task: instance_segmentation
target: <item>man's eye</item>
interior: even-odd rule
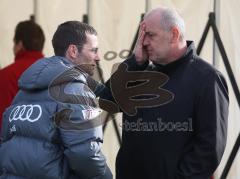
[[[150,37],[153,37],[155,35],[152,33],[147,33],[146,35]]]
[[[92,48],[91,51],[95,53],[99,52],[98,51],[98,48]]]

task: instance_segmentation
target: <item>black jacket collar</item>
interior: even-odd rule
[[[187,41],[187,50],[183,56],[176,60],[172,62],[165,65],[158,64],[154,63],[151,65],[152,70],[156,71],[167,72],[172,71],[170,70],[175,69],[183,63],[190,60],[195,54],[196,56],[196,50],[194,44],[194,42],[192,41]]]

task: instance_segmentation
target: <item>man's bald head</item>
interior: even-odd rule
[[[154,24],[159,24],[159,27],[163,29],[165,31],[170,31],[173,27],[177,27],[179,30],[181,39],[184,39],[185,35],[185,25],[184,21],[180,15],[179,15],[175,9],[173,9],[169,8],[161,6],[156,8],[155,8],[150,11],[144,16],[144,20],[153,21],[156,23]]]

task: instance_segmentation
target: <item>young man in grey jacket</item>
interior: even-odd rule
[[[74,178],[85,179],[111,179],[112,175],[106,163],[106,160],[101,151],[102,137],[102,126],[97,125],[93,126],[83,124],[100,117],[101,112],[95,99],[96,97],[94,93],[97,89],[99,85],[93,81],[91,77],[96,66],[96,62],[99,61],[97,34],[96,30],[92,27],[86,24],[76,21],[69,21],[60,25],[54,35],[52,40],[55,56],[48,58],[41,59],[24,72],[19,81],[19,86],[20,90],[14,100],[11,106],[5,111],[2,131],[2,143],[0,147],[0,178],[9,178],[13,179],[17,178],[62,179]]]

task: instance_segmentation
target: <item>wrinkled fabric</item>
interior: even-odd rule
[[[128,72],[119,80],[123,81],[136,71],[142,71],[142,80],[135,80],[132,76],[131,81],[126,88],[135,87],[140,89],[144,87],[146,93],[132,94],[147,101],[147,97],[143,94],[162,95],[159,93],[151,93],[153,89],[152,85],[146,84],[139,85],[140,81],[148,80],[149,83],[159,83],[159,81],[152,82],[152,78],[144,78],[144,72],[152,72],[167,75],[169,79],[163,84],[159,84],[159,89],[166,90],[173,95],[173,99],[159,106],[136,106],[137,111],[136,115],[130,115],[124,111],[124,106],[120,106],[123,112],[122,127],[122,144],[118,153],[116,161],[116,179],[209,179],[219,164],[225,150],[227,135],[228,107],[229,103],[227,83],[221,73],[199,57],[196,53],[193,42],[187,41],[188,48],[185,54],[179,59],[166,65],[154,64],[150,64],[146,63],[140,66],[136,62],[134,55],[119,66],[127,64],[127,68]],[[117,103],[123,99],[117,99],[114,92],[117,88],[113,84],[110,79],[106,85],[109,89],[105,90],[100,96],[104,99],[113,100]],[[122,90],[122,96],[126,101],[124,90]],[[125,81],[119,84],[125,85]],[[139,79],[138,75],[135,79]]]
[[[18,85],[18,80],[23,72],[31,65],[39,59],[43,57],[42,53],[38,51],[22,51],[18,52],[13,63],[6,67],[0,70],[0,82],[1,80],[0,93],[0,130],[1,132],[2,120],[2,115],[5,110],[11,103],[18,90],[19,90]]]
[[[87,74],[74,68],[73,72],[74,76],[63,77],[72,72],[73,64],[63,57],[54,57],[42,59],[38,61],[25,71],[19,80],[19,84],[20,90],[16,96],[11,106],[5,111],[4,116],[2,136],[3,141],[0,147],[0,178],[9,178],[14,179],[18,178],[51,179],[66,179],[70,178],[87,179],[111,179],[112,175],[106,163],[106,160],[101,151],[102,140],[103,136],[102,131],[102,126],[97,126],[80,130],[73,128],[65,128],[61,121],[67,117],[57,115],[60,111],[67,110],[72,111],[66,120],[71,124],[78,125],[82,122],[91,119],[91,114],[95,111],[101,111],[95,106],[89,106],[88,102],[95,100],[95,95],[92,90],[88,87],[87,80]],[[77,103],[74,99],[81,95],[86,100],[81,103]],[[57,78],[62,74],[63,78]]]

